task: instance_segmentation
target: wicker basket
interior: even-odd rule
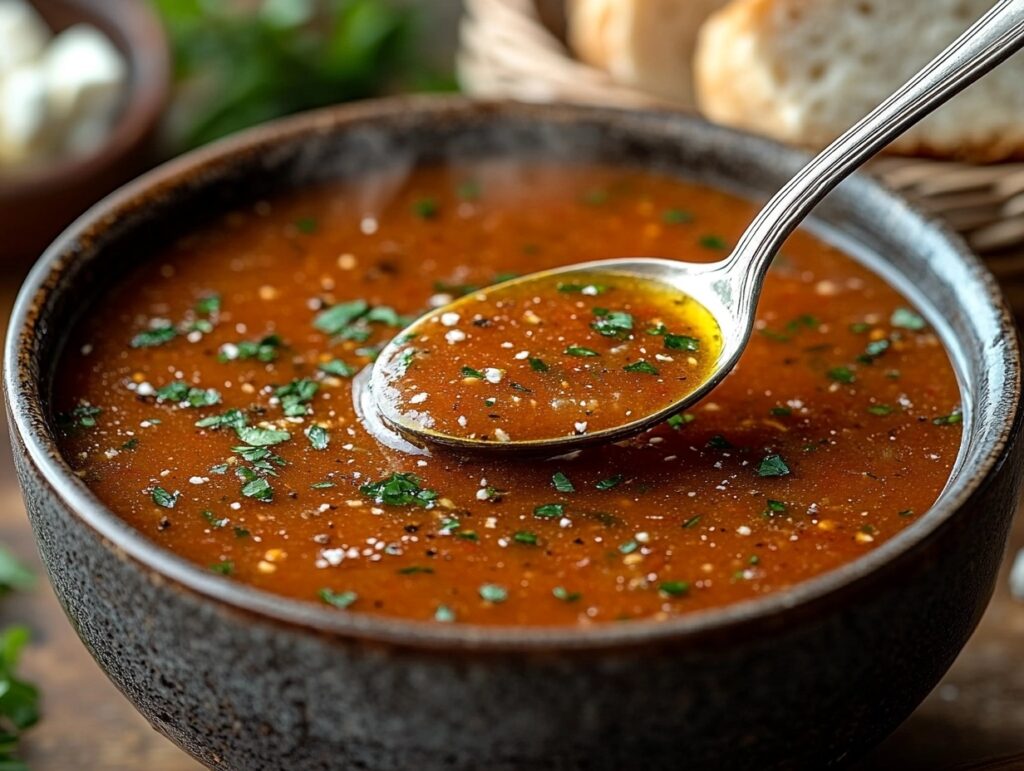
[[[557,100],[632,107],[669,106],[655,97],[612,81],[608,74],[575,60],[564,43],[564,2],[560,0],[465,0],[466,12],[462,24],[458,69],[463,88],[473,95],[541,101]],[[869,168],[889,186],[902,192],[924,209],[944,217],[988,263],[1001,278],[1016,308],[1024,310],[1024,163],[981,166],[933,160],[885,157],[873,161]],[[1017,282],[1022,284],[1014,297]]]

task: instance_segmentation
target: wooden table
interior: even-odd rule
[[[105,677],[74,634],[43,576],[8,453],[0,457],[0,541],[37,570],[41,578],[35,591],[12,595],[0,604],[0,624],[27,623],[33,631],[34,643],[25,655],[24,673],[42,687],[44,718],[24,740],[23,757],[35,771],[94,769],[106,771],[192,771],[201,768],[148,725]],[[1024,752],[1024,603],[1013,601],[1008,592],[1005,566],[997,592],[977,632],[945,678],[913,715],[886,742],[855,768],[859,771],[907,771],[911,769],[945,770],[993,756]],[[0,317],[5,323],[19,277],[0,277]],[[1024,546],[1024,517],[1019,517],[1012,539],[1011,553]],[[2,431],[7,444],[7,425],[4,419]]]

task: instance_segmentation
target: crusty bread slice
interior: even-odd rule
[[[673,101],[691,109],[695,107],[693,84],[693,53],[700,25],[711,12],[725,4],[728,0],[570,0],[568,7],[568,35],[571,47],[581,60],[607,71],[617,82],[645,90],[663,99]]]
[[[761,133],[794,144],[822,146],[866,114],[991,7],[991,0],[735,0],[708,19],[701,31],[695,61],[698,105],[710,120]],[[1024,155],[1024,59],[1018,55],[940,109],[891,145],[889,151],[977,161],[995,161]]]

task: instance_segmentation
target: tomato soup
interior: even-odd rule
[[[821,574],[869,552],[921,517],[943,489],[961,447],[961,420],[956,376],[937,335],[908,300],[863,266],[803,231],[792,236],[767,277],[753,337],[736,369],[698,405],[635,438],[553,459],[407,454],[379,444],[360,422],[352,400],[352,380],[411,319],[511,276],[572,263],[639,254],[703,262],[721,259],[752,217],[752,206],[729,195],[653,173],[620,168],[483,162],[413,170],[398,187],[371,178],[333,183],[254,203],[186,232],[113,285],[71,333],[56,375],[54,421],[66,460],[105,504],[152,540],[201,567],[266,591],[350,613],[370,613],[443,623],[569,625],[665,618],[760,597]],[[446,421],[464,415],[489,432],[498,413],[510,432],[523,423],[510,379],[549,399],[542,377],[554,370],[571,385],[585,381],[587,359],[563,354],[571,344],[611,352],[612,313],[627,313],[648,351],[613,363],[623,406],[639,403],[627,380],[679,375],[686,366],[664,335],[707,340],[707,332],[663,309],[592,302],[582,294],[580,338],[537,357],[529,347],[450,344],[452,377],[481,377],[479,403],[464,411],[445,409]],[[660,374],[625,369],[641,358]],[[488,369],[517,373],[492,384]]]

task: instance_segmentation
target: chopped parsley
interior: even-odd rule
[[[412,206],[413,213],[419,218],[425,220],[432,220],[437,218],[440,208],[436,199],[429,197],[424,197],[416,200]]]
[[[883,338],[869,343],[865,348],[865,352],[858,357],[858,361],[868,364],[873,363],[876,359],[884,354],[891,346],[891,342],[887,339]]]
[[[689,582],[683,581],[662,581],[659,585],[659,592],[670,597],[680,597],[685,595],[689,592],[690,588]]]
[[[606,293],[610,287],[604,284],[590,283],[558,282],[557,286],[557,290],[562,293],[571,294],[582,294],[591,296],[595,296]]]
[[[598,357],[600,354],[592,349],[576,345],[569,345],[564,351],[565,354],[571,356],[584,358],[589,357]]]
[[[132,348],[144,348],[161,346],[169,342],[177,336],[177,332],[173,325],[168,324],[159,326],[152,327],[139,333],[133,337],[130,343]]]
[[[89,428],[95,427],[97,424],[96,418],[104,411],[102,409],[87,403],[82,403],[74,407],[71,413],[62,413],[57,416],[57,421],[64,429],[71,429],[76,427]]]
[[[218,518],[209,510],[205,510],[201,512],[201,516],[209,523],[212,528],[216,529],[220,529],[226,526],[230,521],[226,518]]]
[[[685,521],[681,526],[685,529],[691,529],[695,527],[700,523],[702,516],[700,515],[695,515]]]
[[[209,571],[222,575],[227,576],[233,575],[234,570],[234,563],[229,560],[225,560],[209,565]]]
[[[242,486],[241,490],[241,494],[246,497],[263,502],[268,502],[272,500],[273,496],[273,488],[265,477],[257,477],[252,479]]]
[[[319,365],[318,369],[326,374],[337,377],[348,378],[355,375],[358,369],[339,359],[332,359]]]
[[[484,584],[479,587],[478,594],[484,600],[491,603],[501,603],[507,600],[508,594],[506,589],[502,586],[495,584]]]
[[[218,359],[221,363],[236,360],[257,360],[264,363],[269,363],[277,360],[282,342],[281,338],[274,334],[270,334],[258,340],[244,340],[234,344],[228,344],[222,345],[218,353]]]
[[[556,472],[552,477],[552,486],[558,491],[564,493],[570,493],[575,492],[575,488],[567,476],[561,472]]]
[[[595,488],[599,490],[608,490],[617,487],[624,479],[624,474],[618,474],[602,480],[596,483]]]
[[[324,428],[318,425],[312,425],[306,432],[307,437],[313,449],[319,451],[326,450],[330,441],[330,437],[328,431]]]
[[[345,609],[349,607],[358,599],[358,595],[352,591],[348,591],[336,592],[329,588],[321,588],[316,594],[322,602],[335,608],[341,609]]]
[[[856,378],[854,372],[849,368],[845,366],[837,366],[829,369],[826,373],[829,379],[840,383],[849,384],[855,382]]]
[[[758,475],[762,477],[778,477],[785,476],[791,473],[790,469],[782,457],[778,454],[769,454],[760,463],[757,470]]]
[[[937,426],[950,425],[960,425],[962,422],[962,413],[957,411],[947,415],[933,418],[932,423]]]
[[[787,406],[775,406],[770,409],[770,414],[777,417],[786,417],[791,415],[793,410]]]
[[[434,569],[428,566],[410,565],[398,569],[397,574],[401,575],[434,574]]]
[[[248,418],[244,412],[238,409],[230,409],[219,415],[213,415],[196,421],[195,426],[201,428],[208,428],[217,429],[225,427],[236,429],[246,426],[248,422]]]
[[[675,430],[679,430],[684,425],[692,422],[695,420],[695,416],[690,413],[681,413],[669,417],[666,421],[668,426]]]
[[[156,390],[156,395],[158,399],[175,402],[188,407],[197,408],[218,405],[222,399],[220,393],[214,389],[204,389],[190,386],[184,381],[176,380]]]
[[[698,338],[682,335],[666,333],[663,337],[665,349],[680,350],[690,352],[695,352],[699,350],[700,342]]]
[[[289,440],[291,436],[289,432],[282,430],[272,429],[242,425],[242,426],[235,425],[234,428],[239,439],[248,445],[255,447],[269,447]]]
[[[886,404],[875,404],[870,406],[866,409],[870,414],[878,416],[887,416],[893,413],[895,409],[891,406]]]
[[[529,363],[533,371],[542,373],[547,372],[551,369],[542,359],[535,357],[529,357]]]
[[[890,324],[894,327],[915,331],[920,331],[926,328],[926,323],[924,318],[912,310],[907,308],[898,308],[892,314],[890,318]]]
[[[412,473],[400,473],[396,472],[381,480],[364,484],[359,488],[360,492],[376,503],[391,506],[405,506],[414,505],[426,508],[431,508],[439,496],[436,491],[428,489],[422,487],[420,479]]]
[[[538,541],[538,538],[536,534],[528,531],[518,531],[513,534],[513,540],[517,543],[528,545],[537,545]]]
[[[593,308],[593,314],[598,318],[589,326],[603,336],[621,339],[626,337],[633,330],[634,322],[632,314],[620,311],[612,311],[602,308]]]
[[[671,208],[662,212],[662,221],[666,224],[683,224],[692,222],[694,218],[692,213],[687,211],[675,208]]]
[[[448,606],[440,603],[435,610],[434,616],[434,620],[441,623],[453,623],[456,619],[455,612]]]
[[[478,379],[482,380],[485,379],[484,373],[469,366],[463,366],[461,369],[461,374],[463,378],[474,379]]]
[[[582,593],[578,592],[571,592],[562,586],[556,586],[552,591],[552,595],[557,599],[563,602],[570,603],[576,602],[582,598]]]
[[[169,509],[173,509],[177,504],[180,494],[179,492],[171,493],[159,486],[152,489],[151,498],[155,504],[161,507]]]
[[[787,505],[783,502],[778,500],[768,499],[766,503],[765,516],[770,518],[787,513],[788,509]]]
[[[307,378],[293,380],[290,384],[275,389],[275,394],[280,400],[284,414],[288,417],[301,417],[306,415],[308,411],[307,407],[319,389],[319,383]]]
[[[700,237],[698,241],[699,245],[705,248],[716,250],[724,250],[727,246],[726,241],[720,236],[708,234]]]
[[[632,373],[639,373],[657,376],[660,373],[658,369],[644,360],[639,360],[635,362],[624,366],[622,370]]]
[[[564,516],[564,504],[558,503],[549,503],[537,506],[534,510],[534,517],[542,519],[551,519]]]

